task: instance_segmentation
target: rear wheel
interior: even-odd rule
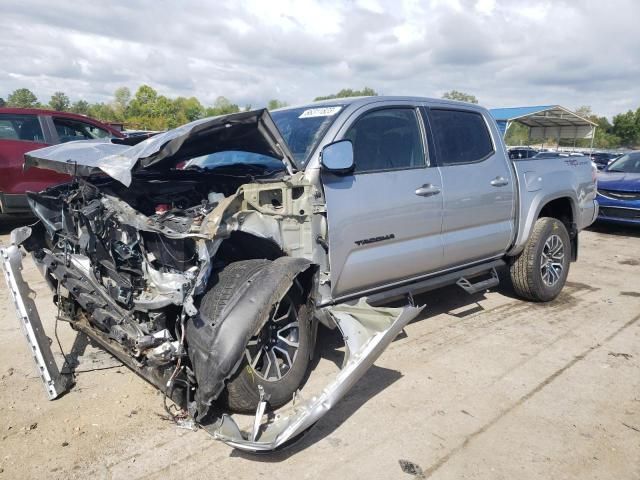
[[[537,219],[530,237],[523,251],[514,260],[510,267],[510,275],[514,289],[519,296],[534,301],[550,301],[557,297],[565,284],[569,269],[571,254],[571,242],[565,225],[558,219],[547,217]]]

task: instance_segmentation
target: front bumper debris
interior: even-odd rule
[[[49,339],[45,334],[34,300],[29,296],[32,292],[22,277],[22,253],[19,246],[31,234],[31,230],[28,226],[11,231],[11,245],[5,248],[0,248],[0,254],[5,280],[16,310],[17,316],[31,353],[36,364],[37,372],[44,385],[48,397],[51,401],[63,394],[68,388],[67,379],[61,375],[49,345]]]
[[[238,449],[251,452],[267,452],[286,446],[296,440],[308,430],[342,398],[351,387],[363,376],[366,371],[409,322],[419,314],[423,307],[387,308],[369,306],[363,298],[355,305],[344,304],[333,307],[329,310],[342,334],[346,345],[346,357],[343,367],[332,382],[319,394],[302,403],[295,404],[288,413],[278,416],[271,422],[263,423],[264,405],[259,405],[252,432],[243,433],[231,416],[225,414],[219,423],[213,426],[204,428],[216,438]],[[304,389],[299,396],[304,397]]]
[[[306,400],[298,400],[307,398],[303,389],[298,395],[290,408],[285,408],[282,413],[264,422],[266,402],[261,402],[257,410],[251,432],[243,432],[231,415],[223,414],[220,420],[212,424],[201,426],[218,439],[237,449],[252,452],[267,452],[285,447],[301,437],[349,391],[407,324],[419,314],[424,307],[387,308],[370,306],[364,298],[353,304],[341,304],[327,309],[344,337],[346,349],[344,365],[332,382],[325,386],[321,393]],[[11,246],[0,249],[4,275],[17,312],[18,317],[49,399],[55,399],[68,389],[66,378],[60,374],[46,336],[35,304],[30,295],[31,291],[22,276],[22,253],[18,246],[32,234],[30,228],[23,227],[13,231],[11,235]],[[145,372],[138,371],[129,361],[128,366],[162,390],[162,380],[152,381]],[[100,342],[106,349],[122,360],[115,352],[108,348],[108,342]]]

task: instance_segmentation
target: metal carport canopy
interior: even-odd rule
[[[594,134],[597,124],[559,105],[545,105],[541,106],[533,106],[491,109],[490,112],[494,118],[503,137],[512,122],[517,122],[529,127],[529,137],[542,139],[553,137],[557,139],[564,138],[571,138],[576,139],[580,138],[593,139]]]

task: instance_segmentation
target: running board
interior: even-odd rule
[[[457,280],[456,284],[464,290],[470,295],[478,293],[499,285],[499,278],[496,269],[492,268],[489,273],[490,273],[490,278],[474,283],[466,278],[462,277]]]
[[[490,273],[497,276],[494,269],[503,267],[506,265],[503,259],[499,259],[477,265],[435,275],[403,284],[395,287],[386,289],[381,291],[368,293],[368,303],[374,306],[378,306],[387,304],[393,301],[403,299],[408,294],[416,295],[447,286],[455,284],[462,279],[472,278],[481,275]],[[495,286],[497,283],[484,287],[489,288]]]
[[[31,292],[22,276],[22,253],[18,245],[31,234],[28,226],[12,231],[11,240],[12,244],[8,247],[0,249],[3,270],[8,289],[13,300],[22,331],[27,341],[31,355],[35,361],[37,372],[43,383],[49,400],[53,400],[67,391],[68,387],[68,379],[62,375],[53,355],[50,345],[50,340],[46,335],[34,301],[30,296]],[[17,230],[18,234],[14,235]]]

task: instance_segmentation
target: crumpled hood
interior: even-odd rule
[[[143,168],[174,168],[180,161],[220,151],[241,150],[266,155],[283,160],[290,174],[297,170],[293,156],[290,151],[267,110],[262,109],[197,120],[149,138],[133,146],[115,143],[111,140],[101,141],[78,141],[51,146],[26,153],[24,166],[25,170],[31,167],[44,168],[71,175],[86,176],[102,171],[126,186],[130,185],[132,172]]]
[[[597,183],[599,188],[606,190],[610,190],[632,192],[640,192],[640,174],[635,173],[611,172],[604,171],[598,173]]]

